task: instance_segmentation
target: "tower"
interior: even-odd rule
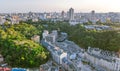
[[[64,20],[65,14],[65,12],[63,10],[61,13],[62,20]]]
[[[90,21],[94,24],[96,23],[96,18],[95,11],[93,9],[91,12],[91,17]]]
[[[74,20],[74,10],[75,9],[71,8],[69,10],[69,18],[70,22],[72,20]]]

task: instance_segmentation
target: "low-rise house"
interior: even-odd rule
[[[117,53],[117,55],[120,59],[120,49]]]
[[[40,65],[40,71],[64,71],[64,69],[59,66],[54,65],[53,67],[53,63],[55,62],[47,62],[46,64]]]
[[[11,18],[10,19],[12,24],[19,24],[20,19],[19,16],[11,16]]]
[[[10,71],[27,71],[27,69],[23,68],[12,68],[12,70]]]
[[[0,71],[11,71],[11,68],[4,67],[0,67]]]
[[[92,30],[99,30],[97,31],[105,30],[109,30],[113,29],[109,26],[105,25],[100,26],[102,25],[85,25],[85,27],[84,25],[85,29]]]
[[[52,31],[52,33],[48,34],[50,33],[46,30],[45,29],[42,35],[43,39],[46,39],[44,40],[50,42],[55,43],[56,42],[57,36],[58,34],[56,30]]]
[[[32,22],[38,22],[40,20],[38,18],[34,18],[33,17]]]
[[[40,43],[40,36],[38,35],[33,35],[35,36],[31,37],[31,40],[36,41],[34,42]]]
[[[89,47],[87,52],[85,52],[85,58],[91,63],[95,66],[99,66],[107,70],[108,71],[120,71],[120,59],[115,56],[116,55],[111,54],[108,52],[101,50],[97,48],[91,48]]]
[[[77,71],[76,68],[71,61],[65,58],[63,58],[62,61],[62,66],[66,69],[64,70],[71,71]]]
[[[60,48],[53,45],[51,43],[51,46],[48,42],[42,41],[42,45],[46,47],[50,52],[52,56],[53,60],[59,64],[62,64],[62,60],[63,58],[67,58],[67,53],[65,52],[61,49]]]
[[[4,24],[6,20],[5,21],[4,17],[0,16],[0,25],[3,25]]]
[[[4,59],[2,55],[0,53],[0,63],[4,61]]]

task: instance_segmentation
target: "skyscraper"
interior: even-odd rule
[[[94,24],[95,24],[97,20],[96,19],[95,11],[93,9],[91,12],[91,17],[90,21]]]
[[[63,10],[61,13],[62,20],[64,20],[65,14],[65,12]]]
[[[74,20],[74,10],[75,9],[71,8],[69,10],[69,18],[70,22],[72,20]]]
[[[92,15],[95,15],[95,11],[93,9],[91,12]]]

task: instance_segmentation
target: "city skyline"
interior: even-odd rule
[[[0,4],[0,13],[4,13],[19,12],[31,12],[29,11],[36,12],[61,12],[62,10],[67,11],[68,11],[68,9],[72,7],[73,8],[75,9],[75,12],[91,12],[91,10],[95,10],[97,12],[120,12],[120,3],[119,5],[120,1],[118,0],[74,0],[76,1],[70,0],[63,0],[65,1],[59,0],[50,0],[52,1],[48,0],[0,0],[1,1]]]

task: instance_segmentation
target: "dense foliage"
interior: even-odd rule
[[[72,40],[73,41],[79,45],[81,47],[86,49],[87,48],[89,47],[87,46],[95,47],[105,50],[115,51],[119,51],[120,49],[120,43],[119,45],[120,39],[120,33],[119,35],[118,31],[111,30],[110,32],[110,30],[108,31],[103,30],[103,31],[90,30],[86,30],[83,26],[85,25],[78,24],[74,26],[68,24],[70,23],[66,22],[59,22],[61,21],[57,22],[47,21],[42,21],[36,22],[38,24],[34,24],[36,23],[31,21],[27,21],[33,25],[42,25],[43,27],[43,29],[51,31],[53,30],[57,30],[59,31],[68,33],[69,37],[68,35],[68,39]],[[105,24],[104,22],[102,25]],[[99,24],[99,23],[100,22],[96,23]]]
[[[49,52],[40,45],[41,44],[36,43],[30,39],[33,35],[37,34],[41,34],[42,33],[38,32],[42,30],[37,30],[37,28],[29,24],[23,23],[12,25],[8,25],[10,24],[5,23],[5,25],[0,26],[0,52],[3,56],[5,58],[5,62],[7,62],[10,66],[15,67],[36,67],[40,65],[41,64],[45,63],[49,58]]]

